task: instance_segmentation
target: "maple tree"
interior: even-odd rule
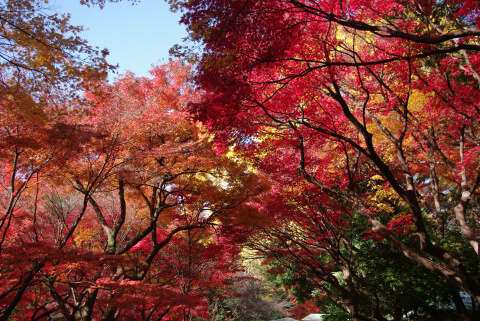
[[[0,145],[0,320],[64,318],[68,320],[177,319],[207,318],[207,301],[219,303],[217,295],[230,295],[227,285],[238,270],[238,246],[250,236],[249,245],[267,258],[271,274],[301,300],[311,299],[330,311],[339,309],[359,320],[401,319],[405,314],[422,313],[419,317],[434,316],[436,303],[454,301],[459,319],[474,319],[459,297],[462,290],[480,303],[478,188],[480,177],[478,158],[479,69],[480,57],[478,3],[472,0],[426,1],[315,1],[311,0],[225,1],[169,1],[174,9],[186,10],[183,21],[204,52],[196,68],[199,91],[190,83],[191,67],[178,61],[153,68],[151,79],[125,74],[112,85],[101,81],[112,67],[105,62],[106,51],[98,52],[77,36],[81,28],[69,25],[68,17],[52,14],[46,0],[5,1],[0,7],[2,25],[1,85],[0,102],[3,140]],[[202,125],[190,119],[190,112],[216,132],[215,141]],[[84,0],[82,4],[102,6],[115,0]],[[425,299],[420,304],[404,298],[418,295]],[[195,58],[195,50],[183,54]]]
[[[38,223],[43,220],[39,212],[42,199],[41,187],[76,153],[80,152],[87,131],[75,123],[74,116],[77,111],[67,101],[79,95],[78,89],[85,89],[88,83],[103,79],[112,67],[105,62],[106,51],[101,53],[87,45],[78,35],[81,28],[70,25],[67,16],[58,16],[47,5],[47,1],[27,1],[5,1],[0,5],[1,35],[0,73],[1,127],[2,143],[1,150],[1,193],[2,213],[0,217],[0,248],[2,259],[1,280],[2,320],[7,320],[23,297],[31,295],[27,289],[36,282],[36,278],[46,265],[43,248],[39,245],[45,238],[62,248],[68,240],[64,235],[73,232],[74,228],[65,216],[48,217],[49,229],[40,229]],[[28,244],[31,240],[18,231],[31,230],[35,244]],[[28,242],[19,253],[13,249],[23,242]],[[55,260],[55,253],[50,259]],[[50,247],[46,245],[45,252]]]
[[[310,306],[310,313],[323,312],[340,318],[348,318],[348,313],[359,320],[400,320],[408,313],[413,321],[415,314],[419,315],[419,319],[425,319],[426,315],[438,316],[437,308],[440,303],[446,305],[450,302],[449,293],[445,284],[432,273],[422,268],[398,253],[371,231],[365,232],[366,220],[360,216],[352,216],[328,199],[318,195],[316,190],[308,187],[306,181],[285,184],[285,178],[277,177],[279,187],[274,187],[277,195],[268,208],[268,212],[279,224],[275,227],[266,229],[251,239],[249,245],[266,258],[266,263],[270,268],[270,277],[279,285],[287,288],[288,292],[297,298],[297,307],[293,312],[301,307],[304,302],[314,301],[318,306]],[[397,238],[414,249],[418,250],[415,238],[410,235],[411,223],[407,220],[401,228],[395,226],[394,230]],[[389,217],[402,217],[399,207],[396,214]]]
[[[5,1],[0,7],[2,36],[0,109],[2,142],[0,148],[1,187],[0,194],[0,320],[47,320],[60,317],[67,320],[163,319],[184,320],[193,316],[207,317],[206,296],[216,287],[222,287],[225,279],[238,269],[236,244],[242,240],[235,235],[253,224],[264,224],[256,206],[256,197],[266,189],[259,177],[219,152],[204,128],[190,119],[185,109],[187,102],[200,99],[189,80],[191,67],[178,61],[153,68],[151,79],[139,78],[129,73],[111,85],[104,82],[107,71],[114,69],[104,60],[108,52],[94,49],[78,36],[83,28],[70,25],[68,15],[60,16],[53,11],[48,1]],[[81,3],[103,7],[107,1],[92,0]]]
[[[480,59],[478,1],[464,1],[313,1],[308,0],[236,1],[211,0],[207,1],[172,1],[173,8],[185,10],[182,22],[190,29],[190,39],[200,44],[198,83],[207,93],[202,101],[192,106],[193,113],[217,131],[217,141],[234,146],[248,157],[257,149],[254,159],[263,171],[272,174],[279,183],[278,194],[288,200],[291,195],[285,189],[296,188],[316,195],[312,214],[320,225],[330,224],[336,228],[328,232],[330,236],[312,240],[307,250],[331,251],[336,246],[322,242],[340,241],[343,229],[360,216],[364,219],[363,232],[372,233],[379,242],[385,242],[408,259],[438,276],[453,287],[452,297],[462,318],[473,318],[458,300],[458,291],[464,291],[480,302],[478,266],[479,252],[477,202],[480,179],[478,156],[478,102],[480,79],[478,70]],[[309,230],[314,222],[290,219],[289,242],[297,240],[292,232]],[[355,317],[361,317],[354,305],[342,308]],[[416,247],[400,236],[406,234],[417,240]],[[183,55],[196,55],[187,48]],[[372,315],[365,318],[381,319],[381,316]],[[305,186],[296,182],[305,180]],[[347,271],[342,272],[348,281]]]
[[[42,112],[42,108],[37,106],[48,102],[60,105],[64,102],[81,96],[80,90],[87,88],[96,80],[105,79],[108,72],[115,69],[104,60],[108,54],[108,50],[99,50],[90,46],[87,42],[79,37],[82,27],[70,25],[69,15],[60,15],[54,11],[49,1],[31,0],[11,0],[2,2],[0,6],[1,19],[0,30],[0,45],[1,49],[0,62],[1,95],[5,98],[10,97],[22,102],[19,107],[24,114],[28,115]]]
[[[2,216],[0,319],[37,319],[60,316],[68,320],[112,320],[133,318],[143,320],[169,315],[172,320],[187,318],[191,315],[206,316],[206,297],[209,287],[222,286],[223,279],[238,269],[235,260],[238,253],[235,247],[237,236],[227,237],[234,230],[264,224],[255,200],[267,187],[258,176],[217,151],[209,135],[200,124],[190,120],[185,110],[187,102],[198,99],[198,94],[189,82],[190,66],[176,61],[151,69],[152,78],[136,78],[131,72],[112,84],[98,84],[95,91],[86,93],[87,113],[54,118],[44,122],[31,119],[31,123],[22,123],[22,119],[10,119],[3,130],[17,134],[2,145],[3,202],[6,212]]]

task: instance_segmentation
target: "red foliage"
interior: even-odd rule
[[[259,196],[268,188],[259,177],[217,151],[206,130],[190,119],[186,110],[187,103],[199,99],[189,80],[192,67],[177,60],[151,69],[152,78],[137,78],[132,74],[125,75],[112,84],[97,84],[95,92],[87,92],[85,96],[90,105],[84,108],[86,113],[41,121],[7,112],[13,102],[5,102],[3,131],[5,138],[0,145],[1,186],[0,197],[5,212],[0,217],[0,312],[3,318],[12,315],[14,308],[17,317],[62,314],[66,319],[83,318],[99,319],[114,314],[137,320],[168,317],[174,320],[191,316],[207,317],[207,296],[214,287],[223,287],[225,279],[238,271],[239,240],[232,233],[249,231],[256,222],[261,222]]]
[[[300,266],[319,269],[320,278],[328,281],[329,270],[314,258],[319,248],[327,251],[335,247],[337,240],[363,222],[369,223],[357,231],[370,229],[411,260],[449,280],[455,274],[457,286],[480,301],[479,283],[461,263],[472,259],[454,255],[447,250],[455,247],[456,238],[447,239],[450,231],[460,230],[468,245],[479,255],[480,241],[475,233],[478,221],[466,205],[479,190],[479,149],[480,86],[479,3],[474,1],[423,1],[373,0],[351,1],[241,1],[208,0],[181,2],[185,13],[182,20],[189,28],[192,40],[200,43],[204,49],[198,68],[197,82],[205,92],[202,100],[190,107],[195,116],[216,130],[218,144],[233,146],[274,181],[267,212],[282,227],[272,232],[277,243],[265,251],[280,257],[289,253]],[[402,234],[417,238],[423,253],[402,243]],[[348,269],[339,255],[333,261]],[[375,184],[382,185],[383,189],[374,189]]]
[[[302,303],[297,303],[288,316],[292,318],[300,320],[313,313],[318,313],[318,308],[314,302],[310,300],[308,300]]]

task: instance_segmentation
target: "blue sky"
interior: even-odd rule
[[[180,13],[174,14],[169,11],[169,6],[162,0],[143,0],[134,6],[128,1],[117,3],[107,3],[104,9],[93,7],[89,8],[79,4],[80,0],[57,0],[54,5],[59,13],[71,13],[71,24],[76,25],[83,25],[87,30],[81,36],[93,46],[97,46],[101,49],[106,48],[110,51],[107,61],[114,65],[119,64],[118,72],[123,73],[127,70],[133,71],[138,76],[147,76],[151,65],[159,61],[168,62],[168,51],[175,43],[180,43],[186,35],[185,27],[179,25]]]

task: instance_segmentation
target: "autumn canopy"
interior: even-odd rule
[[[475,1],[386,0],[378,1],[215,0],[169,1],[171,8],[182,12],[192,46],[171,48],[180,58],[152,68],[150,77],[137,77],[130,72],[109,83],[105,78],[112,67],[104,60],[108,52],[95,50],[77,36],[81,28],[69,25],[68,17],[53,14],[40,0],[5,1],[0,6],[1,33],[0,42],[0,205],[0,320],[267,320],[289,316],[299,319],[310,313],[323,313],[333,320],[476,320],[480,315],[480,4]],[[88,5],[103,6],[106,1],[84,1]]]

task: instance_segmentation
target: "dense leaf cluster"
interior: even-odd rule
[[[69,25],[68,16],[54,15],[44,0],[3,1],[0,12],[0,320],[266,320],[286,314],[296,318],[321,311],[334,320],[475,320],[479,315],[480,291],[479,187],[480,183],[480,5],[474,0],[360,0],[356,1],[274,0],[169,0],[173,10],[181,10],[194,47],[173,50],[196,65],[177,60],[152,68],[150,78],[139,78],[129,72],[110,84],[104,80],[111,67],[105,61],[106,51],[95,50],[77,36],[82,28]],[[263,260],[260,275],[246,268],[247,256]],[[108,0],[90,0],[81,3],[102,7]]]
[[[358,320],[400,319],[407,316],[432,317],[445,306],[442,302],[453,302],[459,319],[474,319],[477,311],[470,311],[459,297],[465,292],[476,302],[480,301],[478,265],[480,249],[476,200],[480,181],[478,150],[480,69],[478,3],[471,1],[312,1],[308,0],[234,1],[213,0],[209,1],[173,1],[186,10],[182,20],[189,28],[191,40],[201,45],[197,81],[207,93],[202,101],[192,106],[191,111],[216,131],[218,141],[235,146],[237,153],[249,159],[272,179],[271,203],[265,209],[278,224],[252,240],[252,245],[282,267],[301,299],[305,289],[314,289],[337,308]],[[412,284],[404,283],[404,267],[409,267],[408,275],[415,280]],[[417,297],[415,305],[404,297]]]

